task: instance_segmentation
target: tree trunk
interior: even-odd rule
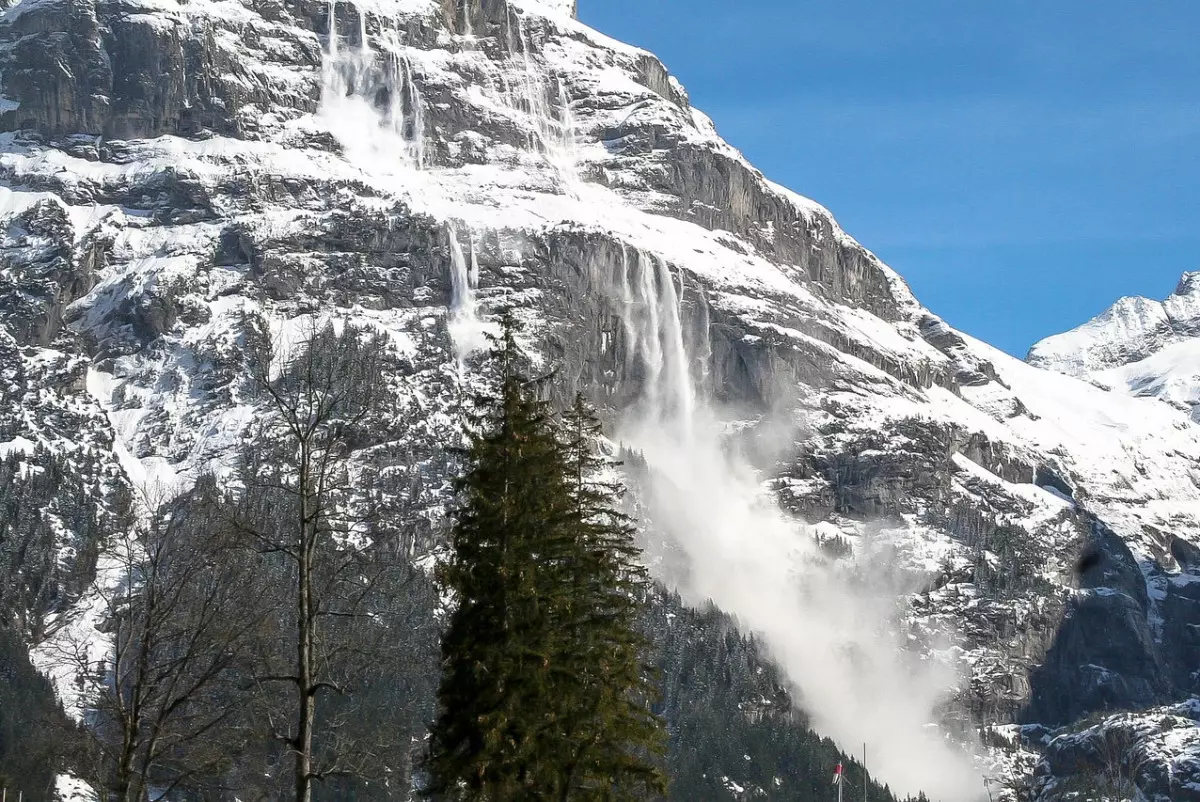
[[[314,669],[313,663],[314,627],[315,622],[312,604],[313,558],[315,535],[309,522],[308,495],[308,461],[305,453],[301,460],[301,473],[299,484],[299,527],[297,617],[297,688],[299,696],[295,768],[296,802],[311,802],[312,792],[313,752],[312,747],[315,716]]]
[[[315,716],[315,697],[313,690],[312,639],[310,609],[310,592],[311,578],[309,560],[304,558],[300,567],[299,592],[298,670],[299,716],[296,744],[297,750],[295,773],[296,787],[296,802],[311,802],[313,728]]]
[[[136,802],[134,795],[133,770],[137,737],[136,726],[127,728],[123,734],[121,754],[117,767],[116,784],[116,795],[119,802]]]

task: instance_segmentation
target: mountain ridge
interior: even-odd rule
[[[729,411],[729,425],[773,440],[763,480],[795,517],[847,543],[856,556],[889,553],[903,578],[901,622],[918,652],[964,673],[951,702],[968,727],[1066,726],[1118,704],[1146,708],[1176,703],[1198,690],[1186,666],[1198,656],[1187,547],[1200,543],[1200,433],[1186,415],[1026,365],[953,329],[920,305],[901,277],[846,234],[823,207],[769,181],[725,142],[656,57],[599,35],[566,14],[573,3],[396,0],[273,3],[25,0],[0,16],[4,244],[0,344],[18,366],[4,392],[19,406],[0,411],[0,441],[25,454],[24,442],[85,454],[71,470],[94,491],[101,514],[122,515],[113,484],[182,483],[237,444],[259,411],[238,370],[239,341],[256,314],[281,338],[311,320],[353,321],[386,331],[395,349],[395,425],[377,451],[397,456],[410,489],[397,497],[422,560],[440,547],[458,394],[469,381],[473,335],[498,305],[515,305],[540,358],[559,366],[559,395],[583,391],[618,425],[649,399],[679,409],[701,401]],[[821,704],[806,660],[821,632],[804,605],[764,609],[715,585],[688,588],[695,597],[728,595],[737,616],[782,668],[791,691],[827,734],[854,750],[871,721],[841,721]],[[904,755],[893,740],[871,748],[888,783],[960,799],[928,757]],[[766,553],[730,578],[787,592],[787,544],[760,537]],[[1008,780],[1024,775],[1036,740],[1015,734],[1012,749],[980,753],[975,769]],[[98,630],[85,590],[44,612],[56,626]],[[38,634],[34,654],[75,713],[85,705],[48,661],[54,637]],[[1180,778],[1154,776],[1144,790],[1179,800]],[[1075,576],[1078,554],[1094,547],[1104,555],[1092,575]],[[686,568],[702,568],[705,554],[688,554]],[[951,649],[932,642],[950,631]]]
[[[1030,349],[1027,361],[1040,367],[1086,379],[1101,386],[1136,396],[1158,398],[1195,416],[1200,399],[1200,346],[1196,345],[1200,330],[1200,272],[1185,272],[1174,292],[1162,302],[1134,295],[1120,299],[1109,309],[1073,330],[1044,339]]]

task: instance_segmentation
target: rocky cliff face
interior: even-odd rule
[[[469,354],[491,309],[515,305],[540,356],[558,368],[557,393],[587,392],[616,424],[673,380],[675,402],[725,409],[736,430],[772,440],[762,476],[785,509],[860,554],[886,549],[909,583],[901,619],[916,645],[932,632],[953,633],[953,647],[939,649],[965,676],[947,716],[989,730],[996,745],[980,768],[1014,785],[1045,747],[1039,734],[1105,711],[1179,703],[1197,689],[1200,553],[1200,431],[1186,413],[1022,364],[952,329],[920,306],[900,277],[843,232],[825,209],[768,181],[727,144],[658,60],[579,24],[571,0],[22,0],[0,16],[0,214],[0,345],[5,357],[0,449],[78,455],[68,463],[109,515],[121,487],[151,483],[179,486],[238,442],[258,412],[238,367],[239,344],[257,315],[282,339],[313,318],[352,321],[386,330],[395,346],[396,432],[387,435],[402,464],[418,557],[440,544],[448,467],[441,446],[454,437],[459,382],[470,381]],[[1055,351],[1074,376],[1127,359],[1148,330],[1165,342],[1181,332],[1190,292],[1164,306],[1112,313],[1125,345]],[[87,625],[86,601],[75,594],[46,613],[57,624]],[[1151,798],[1186,799],[1191,792],[1156,768]],[[1157,750],[1146,765],[1168,766],[1191,742]],[[1039,772],[1069,773],[1055,751]],[[1036,792],[1051,800],[1064,786],[1042,780]]]

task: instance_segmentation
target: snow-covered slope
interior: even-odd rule
[[[1113,715],[1093,724],[1062,733],[1026,732],[1027,737],[1040,740],[1047,747],[1034,776],[1033,788],[1040,799],[1066,798],[1107,799],[1151,798],[1194,799],[1200,791],[1200,701],[1193,699],[1181,704],[1139,712]]]
[[[458,389],[479,331],[499,304],[516,305],[542,358],[556,364],[562,396],[583,390],[617,423],[652,400],[679,418],[707,406],[772,443],[762,476],[788,510],[862,556],[885,551],[904,578],[904,638],[952,663],[965,677],[949,709],[965,723],[1066,725],[1101,709],[1175,703],[1198,689],[1200,609],[1190,603],[1200,527],[1200,428],[1185,414],[1022,363],[951,329],[921,306],[900,277],[847,235],[823,207],[767,180],[725,141],[653,55],[611,40],[574,20],[568,0],[388,0],[332,1],[24,0],[0,16],[2,250],[0,254],[0,344],[17,367],[0,408],[0,443],[26,442],[60,450],[71,437],[95,455],[78,463],[91,478],[178,486],[238,444],[259,411],[239,367],[240,342],[259,317],[279,336],[316,317],[378,326],[394,342],[394,427],[383,444],[412,488],[403,509],[425,523],[417,548],[423,558],[441,544],[448,464],[442,446],[456,437]],[[1136,303],[1057,348],[1058,369],[1079,376],[1117,367],[1146,332],[1170,339],[1195,297],[1184,290],[1166,304]],[[737,612],[781,661],[807,632]],[[938,769],[907,760],[895,749],[896,784],[937,784]],[[82,621],[87,600],[52,612],[58,621]],[[1103,554],[1082,577],[1074,569],[1083,550]],[[785,542],[767,570],[795,559]],[[807,693],[802,672],[791,672],[797,700]],[[721,587],[695,587],[693,594],[718,598]],[[36,401],[57,414],[26,414]]]
[[[1139,297],[1123,298],[1098,317],[1071,331],[1050,337],[1034,345],[1028,356],[1028,362],[1043,368],[1086,379],[1101,386],[1136,396],[1155,397],[1193,414],[1200,401],[1200,307],[1200,273],[1189,273],[1184,275],[1174,293],[1162,302]]]

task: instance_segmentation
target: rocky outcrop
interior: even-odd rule
[[[8,223],[8,235],[0,251],[0,314],[6,321],[9,332],[18,343],[42,346],[51,344],[61,330],[65,311],[69,304],[82,297],[94,286],[97,274],[104,264],[103,248],[94,241],[88,246],[76,250],[74,246],[74,228],[65,208],[57,199],[47,197],[36,201],[23,210],[11,216]]]
[[[1097,712],[1154,707],[1169,698],[1173,689],[1150,623],[1150,602],[1142,573],[1125,543],[1097,522],[1081,579],[1079,591],[1071,601],[1046,658],[1035,674],[1029,707],[1024,713],[1025,720],[1059,727]]]
[[[6,103],[0,122],[2,130],[33,130],[50,137],[88,134],[120,139],[173,135],[194,136],[206,131],[237,136],[253,135],[262,117],[287,109],[313,111],[317,98],[311,80],[280,80],[290,69],[318,66],[320,57],[316,41],[294,26],[268,26],[264,18],[250,12],[220,20],[180,5],[175,12],[145,13],[138,5],[77,0],[26,3],[6,15],[0,27],[0,40],[8,43],[1,65]]]
[[[1151,710],[1139,715],[1121,714],[1103,718],[1090,726],[1051,733],[1029,731],[1031,735],[1045,744],[1044,753],[1029,791],[1033,798],[1045,802],[1083,798],[1141,798],[1158,802],[1192,802],[1200,798],[1200,741],[1197,737],[1200,712],[1194,700],[1183,704]]]

